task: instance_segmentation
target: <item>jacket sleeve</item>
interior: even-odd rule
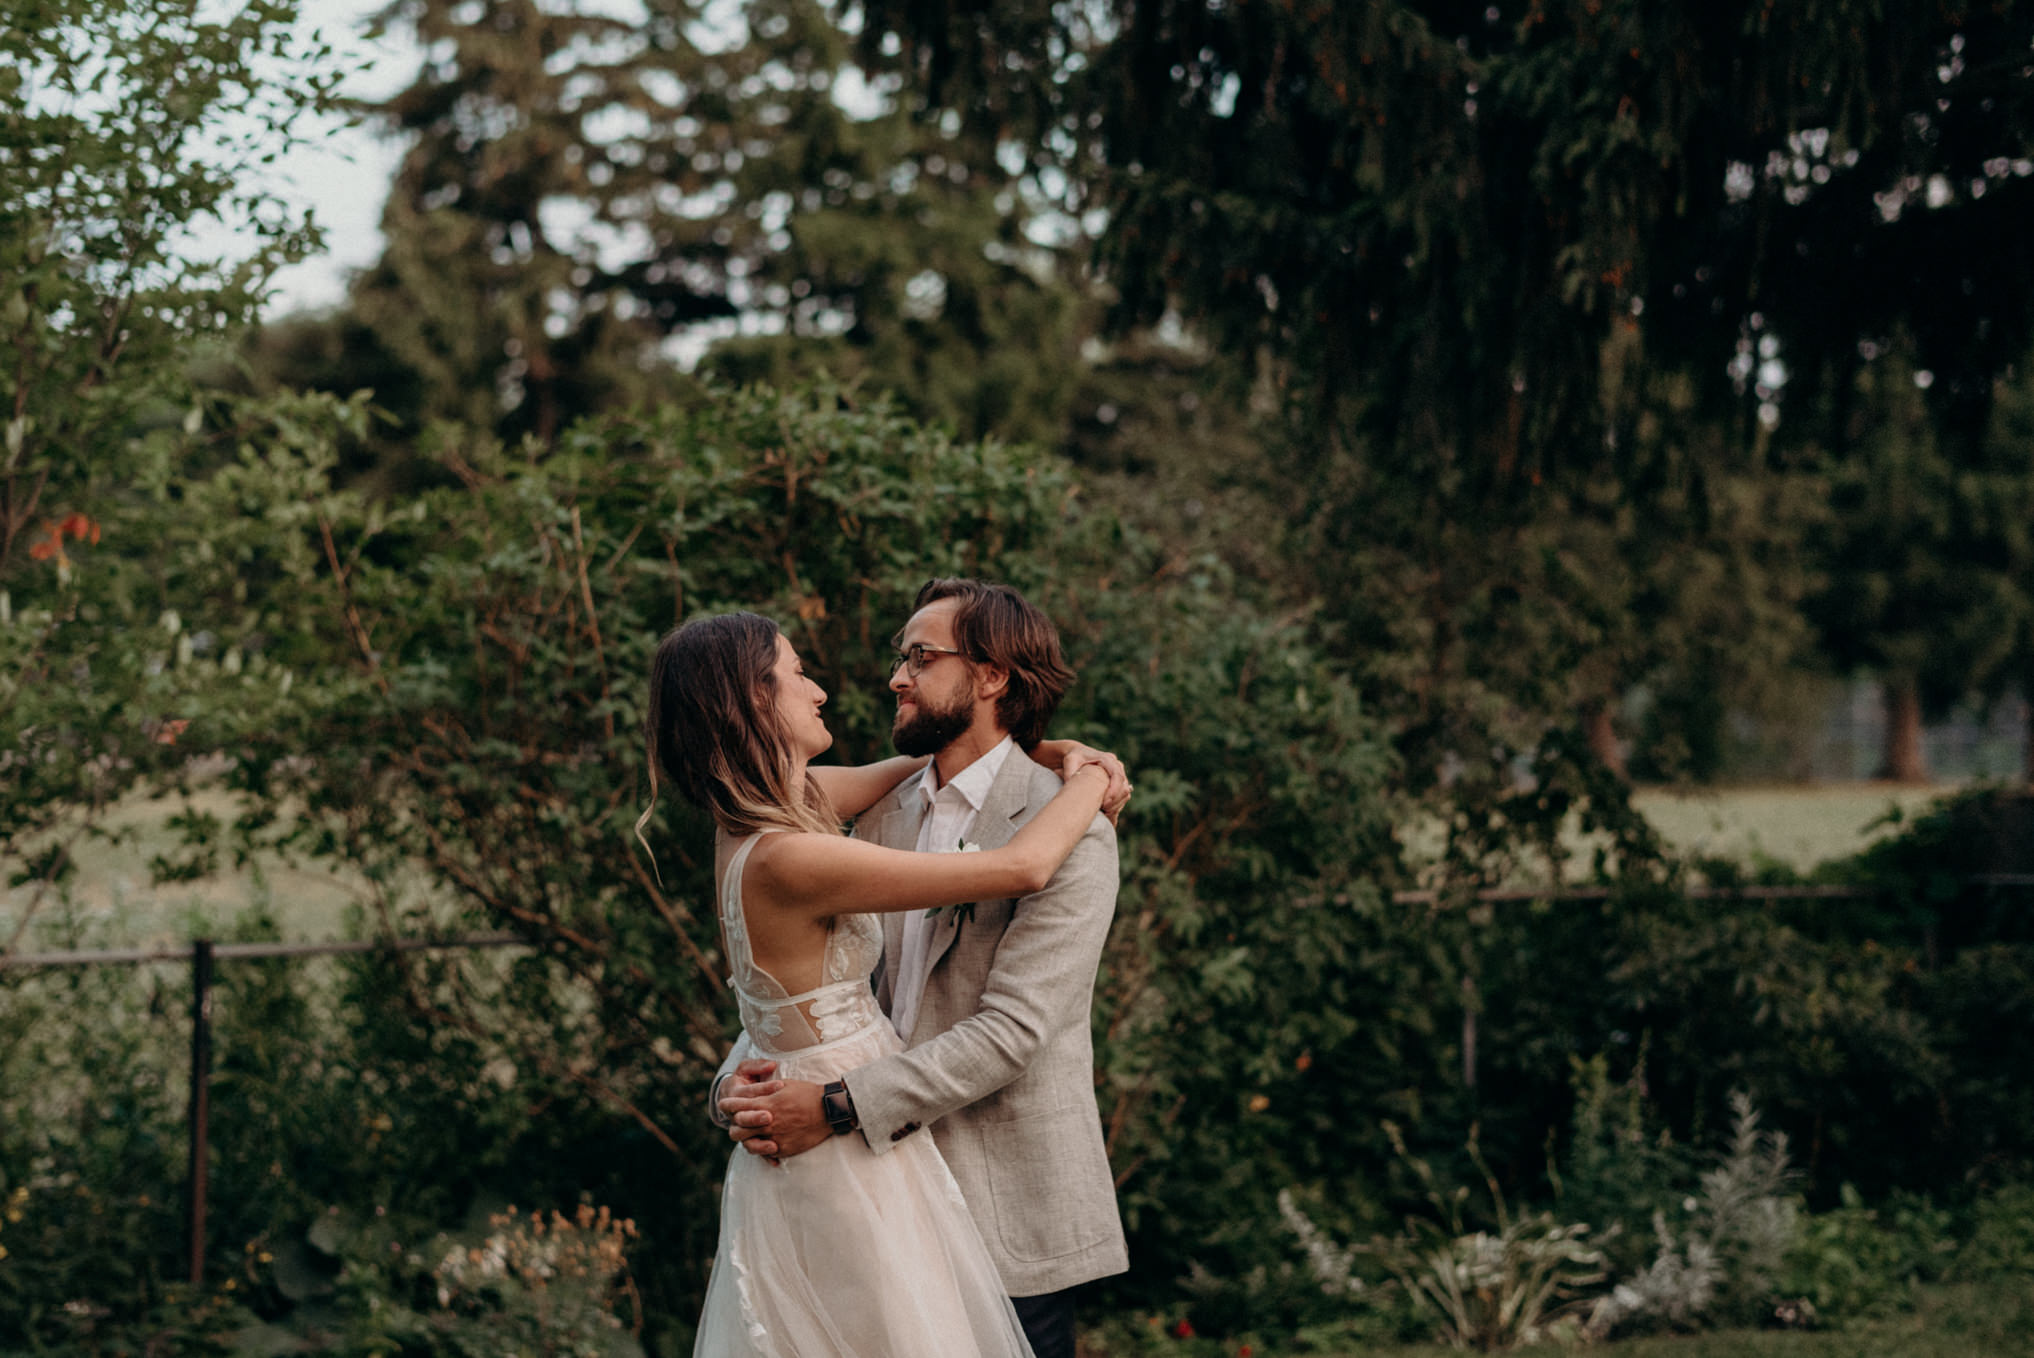
[[[904,1136],[1011,1083],[1023,1073],[1055,1032],[1089,1024],[1094,982],[1113,917],[1118,880],[1118,853],[1113,828],[1099,815],[1044,889],[1019,899],[995,953],[977,1013],[926,1043],[855,1069],[845,1077],[865,1139],[879,1155]]]

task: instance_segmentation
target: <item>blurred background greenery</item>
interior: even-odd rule
[[[886,641],[924,577],[979,572],[1019,584],[1060,621],[1080,679],[1055,729],[1118,750],[1136,771],[1118,916],[1097,993],[1098,1087],[1135,1265],[1088,1297],[1089,1350],[1191,1355],[1608,1341],[1680,1352],[2026,1352],[2034,1274],[2029,672],[2034,672],[2034,7],[1899,3],[1002,3],[398,0],[374,20],[413,69],[369,101],[290,1],[53,0],[0,14],[0,838],[4,958],[138,943],[516,933],[522,949],[221,962],[214,1002],[212,1230],[194,1283],[182,1240],[189,976],[176,964],[0,969],[0,1352],[685,1353],[711,1253],[724,1144],[700,1118],[705,1083],[731,1035],[699,818],[665,801],[646,857],[626,832],[649,796],[637,735],[646,658],[661,632],[699,610],[752,606],[777,616],[827,688],[841,758],[883,754]],[[330,309],[279,314],[272,280],[325,245],[266,169],[349,117],[397,151],[377,254]]]

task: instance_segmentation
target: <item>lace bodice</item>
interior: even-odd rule
[[[782,1054],[851,1036],[869,1024],[884,1021],[868,980],[882,954],[882,931],[873,915],[848,914],[835,917],[827,934],[822,965],[823,984],[795,995],[754,962],[741,895],[741,880],[748,856],[762,836],[758,833],[745,839],[729,857],[720,893],[720,919],[729,956],[730,984],[737,998],[743,1023],[753,1044],[766,1052]]]

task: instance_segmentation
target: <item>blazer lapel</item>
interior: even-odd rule
[[[892,805],[884,810],[871,838],[882,847],[907,851],[915,850],[924,816],[924,803],[918,792],[918,775],[913,775],[892,797]],[[884,964],[888,977],[894,978],[899,972],[903,922],[908,912],[891,911],[881,914],[884,944]]]
[[[985,849],[1001,847],[1013,838],[1018,828],[1017,819],[1028,807],[1031,776],[1037,767],[1025,753],[1013,745],[990,787],[967,838]]]
[[[1003,847],[1019,829],[1016,820],[1028,807],[1030,776],[1036,766],[1021,750],[1013,746],[1006,757],[976,816],[967,839],[985,850]],[[929,976],[956,942],[965,924],[956,924],[954,915],[947,915],[934,934],[927,970]]]

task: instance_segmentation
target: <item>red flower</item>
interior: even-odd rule
[[[33,560],[47,560],[54,557],[60,565],[68,566],[68,559],[62,548],[63,537],[69,536],[81,542],[99,543],[101,535],[101,527],[96,521],[81,513],[74,512],[61,519],[44,525],[46,536],[30,545],[29,554]]]
[[[1176,1337],[1184,1339],[1194,1337],[1195,1332],[1188,1319],[1182,1318],[1174,1327],[1173,1332]]]
[[[169,719],[161,722],[151,736],[155,743],[166,745],[173,745],[177,743],[177,739],[189,726],[189,719]]]

